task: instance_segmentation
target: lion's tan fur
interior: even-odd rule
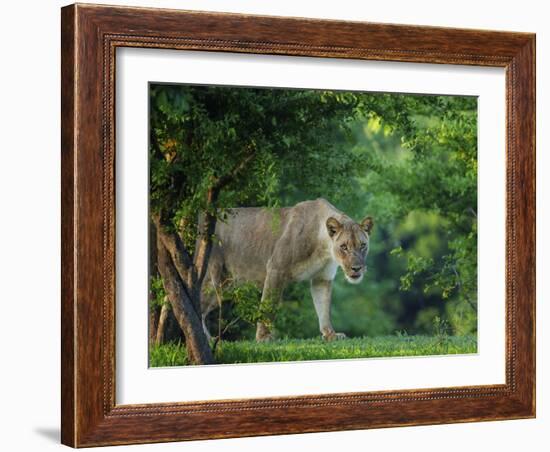
[[[264,208],[245,208],[229,209],[227,221],[218,221],[215,232],[215,242],[210,259],[208,271],[208,284],[216,288],[227,278],[237,281],[248,281],[257,283],[263,290],[262,298],[271,297],[281,293],[285,285],[293,281],[311,280],[311,292],[319,318],[321,334],[329,340],[337,337],[330,322],[330,300],[331,284],[340,265],[350,282],[360,282],[365,271],[365,260],[368,249],[368,233],[372,227],[372,220],[368,217],[360,225],[323,199],[298,203],[293,207],[272,210]],[[202,304],[203,318],[217,306],[216,296],[206,295],[215,291],[205,291]],[[257,340],[265,339],[267,332],[265,326],[259,325]],[[341,248],[344,243],[346,249],[345,253]],[[351,270],[361,267],[360,271]]]

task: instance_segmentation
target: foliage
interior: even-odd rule
[[[284,89],[272,89],[150,84],[150,212],[159,214],[181,233],[191,255],[198,234],[197,217],[205,210],[224,222],[227,208],[239,206],[262,206],[269,209],[323,196],[356,220],[371,214],[376,224],[368,256],[369,273],[361,285],[349,285],[339,273],[333,287],[333,322],[336,329],[352,336],[381,336],[404,330],[411,334],[433,334],[436,319],[443,323],[449,334],[468,336],[477,332],[477,101],[474,97],[410,95]],[[253,338],[253,323],[260,319],[273,321],[280,337],[311,338],[320,336],[307,284],[294,284],[285,291],[283,305],[260,304],[259,290],[252,287],[229,287],[223,297],[236,301],[233,308],[222,311],[224,326],[236,318],[228,335],[232,339]],[[233,175],[243,162],[247,167],[225,187],[215,206],[208,204],[208,192],[216,180]],[[278,227],[275,214],[274,228]]]
[[[391,250],[391,255],[402,258],[405,263],[405,271],[400,278],[400,290],[410,291],[413,285],[419,285],[424,294],[436,294],[443,300],[454,298],[462,305],[469,305],[473,311],[477,310],[477,105],[475,97],[432,96],[404,96],[405,110],[412,122],[407,132],[397,131],[401,138],[399,151],[392,153],[389,148],[391,143],[380,129],[387,119],[370,120],[364,127],[364,132],[376,146],[369,146],[369,152],[364,153],[368,166],[371,170],[363,180],[364,189],[375,186],[378,195],[371,205],[380,217],[395,223],[395,219],[401,219],[401,224],[393,227],[393,234],[403,236],[398,245]],[[438,240],[426,234],[426,227],[437,230]],[[476,331],[474,326],[468,332]]]
[[[271,300],[261,300],[261,292],[255,284],[250,282],[244,282],[236,283],[229,280],[222,286],[222,291],[219,295],[223,301],[232,301],[232,307],[230,316],[232,320],[228,322],[228,316],[216,319],[222,322],[220,326],[221,330],[226,332],[229,330],[237,328],[242,329],[242,322],[244,322],[250,326],[255,327],[258,322],[262,322],[272,328],[272,320],[275,314],[276,308]],[[236,319],[242,321],[241,323],[237,323]]]
[[[149,309],[154,310],[160,308],[164,305],[170,306],[169,305],[166,300],[166,291],[165,291],[162,279],[158,276],[151,276],[150,279],[150,288]]]
[[[396,335],[393,336],[381,336],[374,338],[350,338],[345,340],[326,342],[321,339],[287,339],[270,342],[258,343],[253,340],[228,341],[220,343],[216,349],[216,363],[245,363],[276,362],[360,358],[460,354],[477,353],[476,336],[445,337]],[[182,365],[188,364],[185,353],[185,348],[180,344],[170,343],[152,347],[150,357],[150,363],[151,367]]]
[[[176,227],[183,225],[182,230],[187,247],[192,251],[197,234],[197,218],[200,212],[208,212],[223,220],[226,208],[240,205],[276,207],[280,202],[281,175],[300,175],[295,181],[298,189],[307,190],[316,186],[327,171],[331,176],[323,185],[330,190],[336,190],[344,178],[344,174],[352,170],[356,163],[356,157],[350,152],[339,153],[333,136],[346,136],[349,132],[347,124],[354,116],[354,97],[337,93],[318,91],[247,89],[220,87],[161,85],[151,84],[150,89],[150,203],[152,212],[161,214]],[[239,165],[251,159],[249,165],[221,194],[215,210],[208,202],[208,192],[214,181],[232,174]]]

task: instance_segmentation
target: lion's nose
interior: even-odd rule
[[[352,271],[353,271],[357,273],[358,272],[362,269],[362,266],[353,266],[351,267]]]

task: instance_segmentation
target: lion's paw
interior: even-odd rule
[[[341,340],[346,338],[347,337],[345,333],[344,333],[330,332],[332,333],[325,334],[324,333],[323,338],[327,341]]]
[[[261,335],[256,335],[256,342],[269,342],[274,340],[274,338],[273,334],[269,333]]]

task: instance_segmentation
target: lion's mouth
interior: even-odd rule
[[[349,272],[351,273],[346,273],[346,277],[349,282],[354,284],[358,284],[362,279],[363,277],[363,273],[361,272]]]

